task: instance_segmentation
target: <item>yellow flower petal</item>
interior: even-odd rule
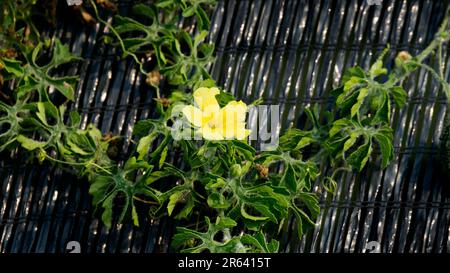
[[[209,140],[224,140],[224,138],[223,136],[218,129],[212,128],[208,126],[204,126],[198,130],[201,130],[201,133],[204,139]]]
[[[247,137],[249,133],[247,131],[245,127],[245,122],[247,106],[242,102],[235,102],[231,102],[219,111],[217,118],[209,122],[210,125],[216,127],[220,130],[222,135],[227,139],[243,139]]]
[[[245,128],[245,123],[242,123],[237,126],[234,138],[238,140],[243,140],[247,138],[250,134],[251,132],[250,130]]]
[[[182,111],[184,116],[187,118],[190,123],[197,127],[202,127],[203,123],[203,115],[202,111],[198,108],[191,105],[189,105],[184,107],[183,107]]]
[[[200,109],[201,110],[207,115],[209,115],[215,111],[219,111],[220,107],[215,97],[216,95],[220,93],[219,89],[215,87],[213,88],[209,88],[201,87],[194,91],[193,95],[194,99],[195,102]]]
[[[200,88],[194,91],[193,97],[198,108],[193,106],[187,106],[183,108],[183,113],[190,122],[198,128],[197,133],[201,134],[204,139],[211,140],[238,139],[242,140],[249,136],[251,130],[245,129],[246,123],[245,123],[248,105],[241,101],[231,101],[226,106],[221,109],[215,97],[220,92],[218,88]]]
[[[232,112],[236,117],[236,121],[239,122],[245,122],[247,110],[247,106],[244,102],[240,101],[231,101],[223,108],[222,109],[226,112]]]
[[[249,136],[250,132],[250,130],[246,129],[245,124],[246,123],[236,123],[232,125],[234,126],[227,125],[229,126],[225,130],[221,132],[225,139],[234,139],[241,140],[245,139]]]

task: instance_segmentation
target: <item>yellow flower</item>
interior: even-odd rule
[[[193,126],[197,127],[197,131],[201,134],[204,139],[211,140],[215,140],[236,139],[240,140],[244,139],[249,135],[250,131],[245,128],[245,122],[247,109],[247,105],[241,101],[231,101],[224,107],[221,109],[215,97],[220,92],[218,88],[206,88],[202,87],[194,91],[193,95],[196,106],[190,105],[183,107],[182,111],[184,115]]]

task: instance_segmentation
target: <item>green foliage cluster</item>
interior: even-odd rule
[[[67,167],[90,181],[89,191],[105,225],[110,227],[117,212],[120,222],[130,217],[138,227],[144,213],[149,217],[170,216],[180,221],[172,246],[185,252],[278,252],[281,229],[294,217],[299,237],[313,226],[319,213],[319,196],[313,188],[316,181],[323,182],[323,186],[331,192],[337,186],[336,173],[341,170],[360,172],[377,155],[374,151],[381,150],[381,164],[384,169],[393,158],[393,131],[390,124],[393,103],[400,107],[405,105],[407,95],[401,84],[404,78],[419,67],[424,67],[423,60],[449,39],[448,31],[444,27],[430,46],[419,56],[398,59],[394,68],[390,72],[382,62],[387,49],[368,70],[358,67],[350,68],[343,78],[341,86],[331,93],[336,97],[335,112],[321,116],[318,107],[306,109],[312,127],[303,130],[291,128],[280,137],[279,145],[275,150],[258,152],[244,140],[206,141],[174,139],[172,125],[181,118],[176,114],[182,106],[194,103],[190,91],[202,86],[209,87],[216,86],[205,66],[213,61],[214,45],[204,42],[210,25],[206,9],[214,4],[214,0],[160,0],[149,6],[140,4],[133,9],[136,18],[116,15],[111,25],[100,17],[94,2],[90,2],[98,20],[110,27],[112,35],[109,40],[122,50],[124,57],[133,57],[148,78],[160,74],[171,86],[175,86],[166,99],[157,94],[159,117],[137,122],[133,132],[134,152],[123,162],[115,160],[107,153],[117,137],[105,136],[92,124],[81,130],[79,113],[73,111],[67,114],[67,103],[74,100],[74,86],[78,77],[55,77],[53,72],[60,66],[81,59],[72,55],[68,47],[55,39],[51,56],[45,65],[38,64],[46,45],[37,37],[34,46],[27,45],[14,23],[19,19],[31,25],[26,14],[11,13],[13,1],[6,1],[2,8],[3,15],[2,29],[19,33],[8,45],[2,45],[2,50],[13,48],[18,52],[17,56],[0,55],[0,72],[3,81],[13,88],[14,99],[0,102],[0,151],[12,151],[20,147],[41,162],[47,160]],[[141,54],[150,54],[157,59],[157,67],[145,72],[146,61],[142,61]],[[189,32],[178,27],[179,18],[196,21],[196,27]],[[224,92],[216,97],[221,104],[234,99],[231,94]],[[319,171],[324,164],[331,166],[333,171],[331,177]],[[150,80],[150,84],[159,91],[159,80]],[[64,98],[64,103],[56,104],[55,95]]]

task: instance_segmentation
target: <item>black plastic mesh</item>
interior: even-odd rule
[[[370,6],[366,1],[240,0],[221,0],[213,11],[210,40],[216,43],[216,62],[209,68],[214,78],[222,86],[248,103],[262,96],[266,104],[280,104],[283,132],[290,124],[305,129],[304,107],[319,103],[327,110],[334,103],[328,92],[338,84],[344,69],[357,64],[367,68],[387,45],[391,44],[391,54],[386,58],[392,60],[398,51],[407,50],[414,54],[425,47],[432,39],[447,8],[448,1],[383,1],[382,6]],[[295,252],[364,252],[368,241],[380,242],[382,252],[446,252],[450,251],[449,228],[449,176],[441,170],[439,156],[439,139],[442,134],[446,102],[438,84],[423,70],[413,75],[407,83],[409,98],[406,107],[392,114],[392,123],[395,130],[395,159],[386,170],[380,170],[378,161],[374,161],[360,174],[340,177],[336,196],[324,194],[321,202],[322,210],[315,229],[299,241],[291,225],[287,225],[282,234],[282,251]],[[73,240],[80,241],[83,252],[167,252],[175,221],[168,219],[142,221],[140,228],[133,227],[131,223],[115,225],[108,231],[94,214],[87,182],[68,174],[59,167],[25,164],[24,160],[3,159],[0,163],[0,252],[65,252],[66,243]],[[73,22],[66,19],[56,28],[55,35],[71,45],[73,52],[85,58],[80,64],[70,68],[68,73],[81,75],[76,94],[76,101],[72,106],[82,113],[83,126],[91,122],[97,125],[102,131],[129,136],[136,121],[153,116],[153,91],[147,86],[132,60],[118,60],[115,50],[104,45],[101,40],[105,28],[99,25],[83,26],[72,16]],[[123,1],[119,6],[121,13],[127,13],[133,1]],[[448,47],[444,58],[447,78],[449,69]],[[126,142],[123,153],[129,148]]]

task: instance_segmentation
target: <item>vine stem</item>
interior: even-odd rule
[[[150,201],[145,200],[140,198],[136,196],[133,196],[133,200],[134,199],[141,202],[146,204],[159,205],[159,203],[158,202]]]
[[[116,37],[119,42],[121,48],[125,55],[126,56],[130,55],[139,66],[139,70],[142,74],[146,75],[149,73],[143,69],[143,64],[138,58],[135,54],[127,50],[122,39],[116,29],[109,23],[101,18],[98,12],[98,11],[97,7],[93,1],[94,0],[90,0],[90,2],[93,7],[97,20],[106,26],[107,26]],[[156,95],[159,100],[161,98],[160,94],[160,90],[158,86],[152,85],[156,90]]]
[[[109,23],[102,19],[101,18],[98,12],[97,6],[95,4],[93,0],[90,0],[90,2],[93,7],[96,17],[97,20],[103,24],[108,27],[118,40],[122,50],[124,52],[125,56],[130,55],[139,66],[139,69],[142,74],[148,74],[148,72],[143,69],[143,63],[139,61],[138,57],[133,53],[127,50],[119,34],[113,26]]]
[[[223,228],[223,235],[224,233],[223,241],[226,242],[230,240],[231,238],[231,234],[229,228],[225,228],[224,230]],[[225,218],[225,215],[223,210],[220,210],[219,213],[219,217],[224,218]]]
[[[450,87],[448,83],[444,79],[444,69],[442,59],[442,45],[450,40],[450,29],[449,31],[448,26],[450,15],[450,10],[448,10],[445,16],[433,41],[420,53],[412,59],[407,61],[406,63],[412,64],[423,68],[428,71],[441,82],[445,93],[449,102],[450,102]],[[423,61],[436,51],[437,49],[438,61],[439,65],[438,73],[433,69],[429,66],[423,63]],[[402,80],[417,69],[412,69],[407,71],[406,71],[395,80],[394,84],[404,81]]]
[[[87,166],[91,165],[95,167],[100,169],[110,175],[113,175],[110,171],[103,167],[97,164],[92,162],[84,163],[72,162],[68,162],[56,159],[50,156],[46,153],[45,154],[46,158],[52,161],[62,164],[70,165],[75,166]]]
[[[447,29],[448,22],[449,20],[450,12],[447,12],[447,14],[444,18],[443,22],[442,22],[435,39],[428,45],[426,49],[423,50],[420,54],[416,56],[416,61],[420,63],[432,53],[438,47],[449,40],[450,40],[450,33]]]
[[[331,178],[334,179],[335,179],[336,176],[338,172],[343,171],[343,172],[347,172],[351,171],[351,168],[347,167],[338,167],[340,168],[336,168],[333,172]]]
[[[433,68],[428,65],[419,63],[416,64],[426,70],[441,83],[442,86],[449,102],[450,104],[450,88],[449,83],[446,82],[443,76],[439,75]]]

